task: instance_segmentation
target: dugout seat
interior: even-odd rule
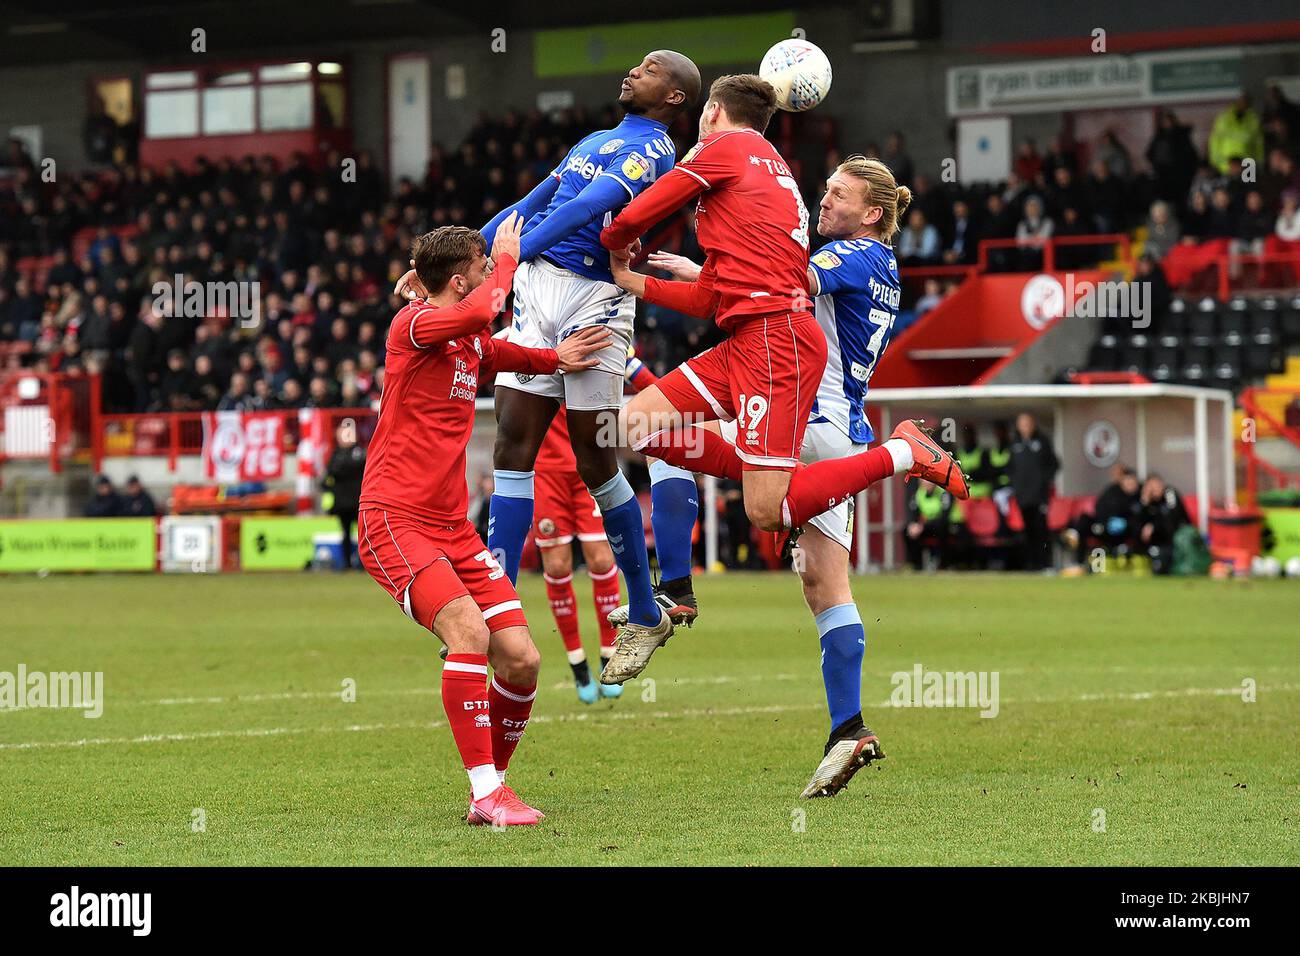
[[[1054,533],[1058,533],[1069,527],[1074,518],[1076,503],[1076,499],[1069,497],[1056,497],[1049,503],[1047,518],[1049,530]]]
[[[972,498],[962,503],[963,512],[969,530],[977,545],[983,545],[998,538],[1000,527],[1000,515],[996,505],[991,498]]]
[[[1024,531],[1024,521],[1022,513],[1017,501],[1014,497],[1008,498],[1008,511],[1006,517],[1007,527],[1013,532],[1018,534]]]

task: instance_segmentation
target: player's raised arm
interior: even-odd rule
[[[503,308],[512,286],[519,253],[519,242],[522,220],[512,214],[498,229],[492,249],[492,261],[487,258],[485,240],[477,231],[462,227],[442,227],[417,239],[413,251],[420,282],[431,292],[430,299],[411,316],[409,334],[412,345],[421,349],[484,329]]]
[[[628,189],[615,177],[608,175],[599,175],[572,199],[554,209],[538,224],[524,235],[521,245],[521,261],[527,261],[570,236],[587,224],[613,210],[628,199]]]
[[[519,201],[497,213],[481,230],[488,244],[494,243],[496,231],[511,214],[517,214],[520,218],[521,227],[531,220],[534,215],[545,210],[558,188],[560,180],[557,172],[553,172]]]

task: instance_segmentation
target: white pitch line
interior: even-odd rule
[[[39,741],[16,743],[0,743],[0,751],[84,747],[89,746],[178,742],[230,738],[249,738],[316,733],[364,732],[438,728],[446,725],[444,721],[413,721],[407,722],[345,725],[340,727],[270,728],[166,734],[150,734],[133,737],[107,738],[86,738],[68,741]],[[624,721],[629,720],[744,716],[791,713],[823,709],[823,704],[776,705],[724,708],[690,708],[672,711],[627,710],[532,716],[531,723]],[[1166,691],[1079,695],[1063,698],[1029,698],[1000,700],[998,705],[1086,702],[1110,700],[1140,700],[1200,696],[1239,696],[1243,688],[1190,688]],[[1299,684],[1282,684],[1257,688],[1257,693],[1300,691]],[[864,709],[893,709],[902,707],[891,700],[864,705]]]
[[[284,692],[245,695],[172,697],[150,700],[114,701],[114,706],[178,706],[267,702],[297,700],[313,700],[342,699],[342,690],[333,691]],[[661,683],[666,687],[693,685],[721,685],[743,682],[812,680],[813,674],[804,675],[783,674],[769,675],[753,675],[740,678],[732,676],[662,679]],[[440,686],[424,688],[390,689],[358,692],[358,696],[440,696]],[[572,682],[555,682],[549,690],[572,690]],[[23,708],[3,708],[0,713],[9,713]]]
[[[285,727],[169,734],[150,734],[133,737],[107,738],[86,738],[68,741],[40,741],[17,743],[0,743],[0,750],[23,750],[61,748],[75,748],[102,745],[164,743],[229,738],[249,738],[318,733],[364,732],[420,729],[434,729],[445,726],[447,722],[434,720],[327,727],[289,728]],[[614,711],[603,713],[583,713],[556,715],[534,715],[529,723],[574,722],[601,722],[608,720],[676,719],[699,717],[720,717],[792,712],[824,709],[820,703],[796,706],[773,705],[756,707],[688,709],[677,711]]]
[[[299,700],[317,700],[342,699],[342,689],[335,691],[280,692],[244,695],[173,697],[149,700],[113,700],[114,707],[133,706],[181,706],[234,704]],[[726,675],[700,677],[660,678],[659,682],[663,687],[693,686],[719,686],[744,683],[814,681],[814,673],[804,674],[757,674],[740,676]],[[358,692],[358,697],[423,696],[438,696],[441,688],[434,686],[421,688],[370,690]],[[1119,694],[1084,695],[1066,698],[1037,698],[1019,699],[1020,703],[1042,703],[1118,699],[1144,699],[1143,693],[1135,695]],[[1177,697],[1212,694],[1229,695],[1241,692],[1240,688],[1218,689],[1193,689],[1154,693]],[[547,686],[550,691],[573,691],[572,681],[559,681]],[[1030,673],[1024,669],[997,669],[1003,675]],[[1146,670],[1163,671],[1179,671],[1193,668],[1154,668]],[[0,708],[0,714],[16,712],[25,708]],[[1277,667],[1257,669],[1259,673],[1281,670]],[[1289,689],[1291,685],[1277,685],[1276,689]],[[871,706],[893,706],[887,703]]]

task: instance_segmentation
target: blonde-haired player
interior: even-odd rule
[[[815,316],[828,342],[827,362],[800,449],[802,462],[818,462],[864,453],[874,437],[863,408],[870,376],[889,342],[899,305],[900,285],[896,258],[890,243],[912,196],[908,188],[897,184],[891,171],[881,162],[856,155],[842,162],[828,179],[819,207],[817,232],[831,241],[813,256],[807,269]],[[816,620],[822,648],[822,668],[832,729],[821,762],[802,795],[806,798],[835,795],[862,765],[885,756],[876,735],[863,724],[861,709],[861,670],[866,635],[849,586],[849,556],[852,539],[852,499],[806,521],[798,544],[803,553],[801,576],[805,598]],[[891,438],[884,447],[895,463],[894,474],[910,471],[918,428],[907,422],[908,435]],[[679,256],[655,253],[648,263],[686,281],[695,281],[701,267]],[[724,437],[734,442],[737,424],[728,421],[719,427]]]

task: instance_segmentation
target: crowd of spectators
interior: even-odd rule
[[[327,155],[319,165],[300,155],[283,165],[265,156],[199,162],[194,170],[145,168],[129,161],[85,174],[45,177],[18,140],[9,141],[2,164],[10,173],[0,180],[0,342],[28,343],[22,362],[42,370],[103,372],[107,411],[242,409],[375,405],[382,384],[385,331],[402,301],[391,294],[414,237],[441,224],[482,222],[533,187],[586,131],[617,122],[614,108],[482,115],[456,150],[434,146],[422,181],[403,180],[390,190],[371,155]],[[982,238],[1017,240],[993,255],[993,268],[1035,267],[1049,237],[1106,233],[1146,226],[1147,270],[1177,247],[1207,239],[1228,239],[1238,251],[1259,251],[1268,238],[1300,241],[1300,172],[1296,164],[1300,109],[1272,87],[1258,113],[1244,95],[1218,117],[1203,155],[1173,109],[1164,111],[1141,164],[1112,131],[1085,147],[1062,133],[1041,150],[1032,139],[1020,144],[1007,182],[970,188],[941,182],[914,164],[901,132],[864,151],[888,162],[915,197],[896,242],[903,268],[975,263]],[[711,323],[642,305],[637,344],[643,359],[660,374],[712,343],[718,334]],[[199,282],[257,282],[260,293],[256,316],[165,314],[152,289],[179,276]],[[900,325],[936,306],[956,283],[931,279],[909,291]],[[43,291],[15,263],[26,256],[49,257]],[[671,230],[667,248],[699,259],[692,229]],[[1100,250],[1062,249],[1057,263],[1068,268]],[[686,127],[673,130],[683,149],[694,136]],[[94,229],[88,246],[73,239]],[[842,158],[831,149],[828,169]]]
[[[1159,262],[1177,245],[1228,238],[1235,252],[1261,252],[1269,235],[1290,242],[1300,240],[1300,107],[1288,100],[1279,88],[1270,86],[1258,111],[1244,94],[1217,116],[1203,152],[1194,141],[1191,128],[1171,109],[1161,110],[1156,130],[1142,157],[1134,157],[1112,129],[1091,143],[1076,142],[1067,132],[1053,138],[1044,149],[1032,138],[1018,144],[1010,176],[1002,184],[970,186],[938,182],[923,170],[899,182],[909,182],[914,196],[896,244],[902,266],[970,265],[977,261],[979,242],[986,239],[1016,240],[1016,248],[997,250],[989,257],[993,269],[1040,267],[1042,244],[1051,237],[1111,234],[1147,227],[1146,253]],[[914,168],[898,133],[883,152],[870,146],[866,153],[895,164],[895,170]],[[1058,265],[1078,265],[1097,252],[1086,247],[1058,253]]]
[[[27,343],[22,362],[39,370],[103,374],[105,410],[122,412],[375,406],[382,386],[385,334],[391,317],[404,303],[390,291],[407,266],[412,239],[442,224],[483,222],[546,177],[576,140],[594,127],[617,122],[611,107],[593,114],[581,109],[482,116],[456,151],[433,147],[423,181],[402,180],[390,191],[372,157],[362,150],[353,160],[334,153],[315,166],[302,154],[283,165],[268,157],[200,160],[191,172],[172,165],[158,171],[130,163],[79,175],[58,175],[49,183],[18,140],[9,143],[0,184],[0,343]],[[183,283],[258,283],[258,301],[246,316],[204,306],[205,315],[186,316],[156,284],[173,287],[179,274]],[[675,319],[657,333],[653,316],[647,324],[647,361],[663,370],[679,363],[700,333],[682,336]],[[48,257],[43,291],[16,265],[20,257]],[[73,238],[88,228],[95,231],[88,247],[79,248]]]

